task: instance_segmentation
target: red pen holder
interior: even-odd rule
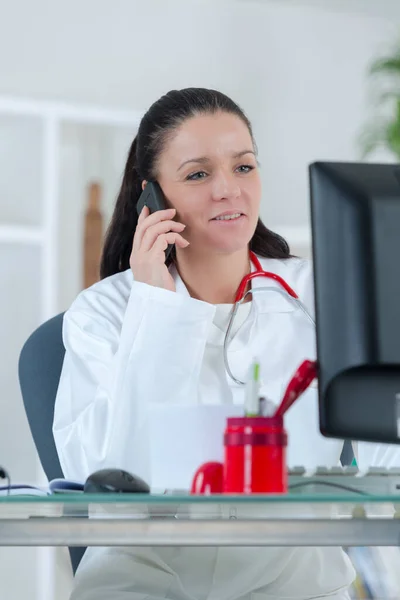
[[[286,461],[287,433],[284,429],[283,417],[236,417],[227,419],[227,425],[224,436],[224,464],[213,462],[206,463],[200,466],[196,472],[192,484],[191,494],[225,493],[229,494],[278,493],[286,493],[288,488]]]

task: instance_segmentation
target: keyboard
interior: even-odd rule
[[[363,495],[368,494],[383,496],[387,496],[400,495],[400,468],[395,467],[393,468],[371,467],[366,472],[360,472],[357,467],[350,466],[344,467],[323,467],[321,466],[312,471],[307,471],[302,467],[297,467],[289,469],[289,489],[292,493],[308,495],[320,494],[345,495],[352,492]]]

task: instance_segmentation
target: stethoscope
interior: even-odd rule
[[[258,258],[253,252],[250,252],[250,260],[255,268],[255,270],[244,277],[239,286],[234,300],[234,304],[231,312],[225,337],[223,347],[225,368],[230,378],[238,385],[245,385],[245,382],[235,377],[230,369],[228,357],[228,347],[231,340],[230,335],[237,312],[240,306],[249,294],[254,294],[263,291],[275,291],[287,297],[299,308],[300,308],[315,328],[315,321],[296,293],[287,283],[282,277],[272,272],[264,271]],[[251,288],[246,292],[246,288],[251,280],[258,277],[263,277],[272,279],[278,283],[281,287],[263,287]]]

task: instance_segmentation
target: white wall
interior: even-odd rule
[[[400,15],[400,8],[398,0],[308,0],[267,0],[267,2],[294,7],[295,6],[305,7],[343,14],[349,14],[363,16],[383,17],[384,18],[398,20]],[[264,3],[265,5],[265,0],[255,0]]]
[[[260,16],[248,14],[235,22],[237,38],[242,30],[251,31],[252,43],[244,43],[243,65],[252,64],[251,96],[246,100],[253,117],[254,126],[260,149],[264,188],[263,214],[271,226],[298,227],[309,226],[307,165],[314,160],[357,160],[359,156],[356,145],[356,139],[367,112],[366,68],[374,55],[392,38],[395,28],[390,22],[375,18],[288,6],[282,6],[253,6]]]
[[[260,152],[264,190],[262,213],[268,225],[288,234],[296,252],[307,253],[308,209],[307,165],[315,159],[357,160],[355,138],[367,114],[365,71],[370,59],[397,35],[397,20],[362,14],[362,4],[348,0],[346,7],[353,10],[342,12],[344,6],[329,2],[304,8],[300,2],[239,0],[235,2],[188,0],[167,5],[165,1],[135,2],[131,0],[72,0],[66,4],[42,0],[0,0],[0,94],[49,99],[142,110],[169,88],[193,85],[215,87],[230,94],[245,108],[252,120]],[[74,142],[82,134],[72,128],[64,131],[62,205],[60,209],[60,270],[62,277],[58,297],[59,310],[66,308],[81,288],[80,251],[84,190],[89,174],[103,177],[106,190],[106,211],[109,215],[129,138],[126,131],[112,141],[115,145],[110,154],[99,153],[96,162],[88,164]],[[11,575],[17,574],[21,557],[35,567],[35,554],[2,549],[0,576],[8,572],[7,597],[18,600],[27,597],[34,599],[32,582],[18,581],[18,592],[11,589]],[[20,408],[3,402],[1,406],[3,422],[13,423]],[[90,132],[85,144],[96,144],[96,132]],[[28,172],[26,163],[20,165],[21,177]],[[5,339],[2,346],[3,353],[9,342]],[[391,18],[397,6],[391,4]]]
[[[370,15],[378,12],[377,3],[349,0],[345,2],[302,2],[262,0],[239,0],[233,1],[207,0],[174,1],[168,5],[164,1],[134,2],[129,0],[70,2],[67,9],[49,0],[7,2],[0,0],[4,7],[0,28],[0,92],[66,100],[143,110],[169,88],[193,85],[216,87],[230,94],[246,109],[253,121],[263,167],[264,194],[263,215],[272,227],[304,228],[308,226],[307,166],[314,159],[356,159],[355,138],[366,113],[365,70],[371,58],[394,38],[396,27],[393,21]],[[396,3],[380,3],[382,16],[394,16]],[[363,6],[368,10],[365,16],[361,11]]]

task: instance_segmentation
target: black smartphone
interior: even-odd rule
[[[137,212],[139,216],[144,206],[147,206],[150,210],[150,214],[159,210],[164,210],[168,208],[161,188],[158,183],[154,181],[155,182],[148,182],[145,187],[141,194],[137,203]]]
[[[137,212],[139,216],[144,206],[147,206],[149,209],[151,214],[159,210],[164,210],[168,208],[164,195],[159,184],[155,181],[149,181],[142,192],[137,203]],[[169,244],[165,252],[165,254],[166,260],[171,252],[174,246],[174,245]]]

